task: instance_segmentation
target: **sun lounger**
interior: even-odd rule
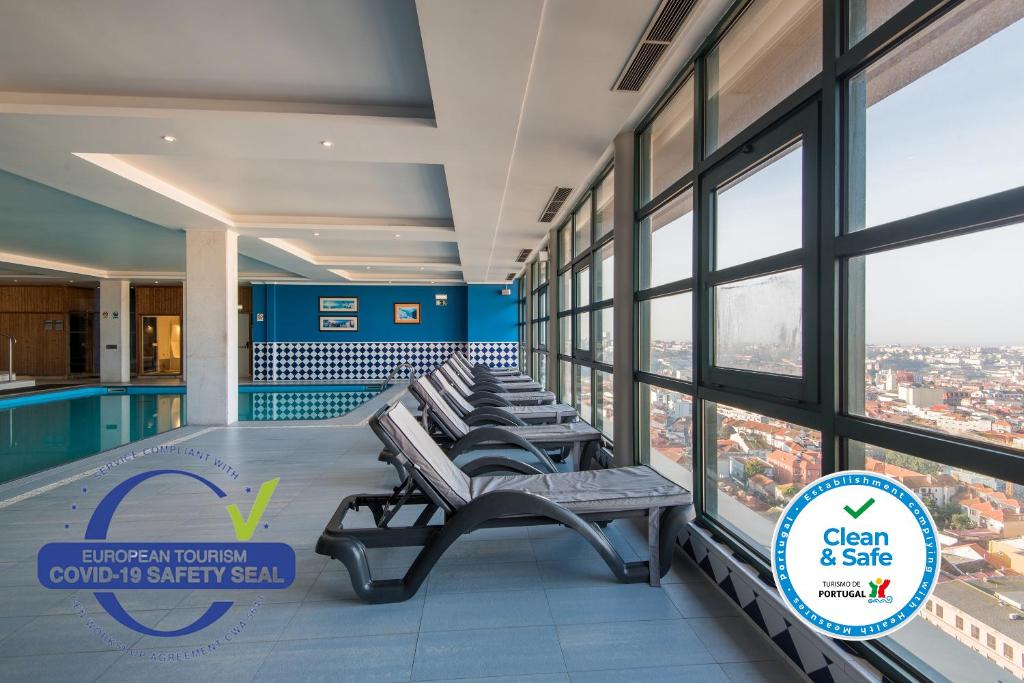
[[[579,417],[574,407],[566,404],[556,404],[525,406],[497,405],[485,405],[475,406],[465,399],[439,372],[429,373],[428,378],[452,406],[469,425],[481,423],[484,418],[507,418],[510,425],[536,424],[554,424],[575,421]]]
[[[399,602],[413,597],[443,553],[464,534],[483,528],[561,524],[576,531],[590,543],[620,582],[657,584],[670,569],[675,542],[693,502],[689,493],[646,466],[551,474],[471,477],[454,465],[402,404],[386,405],[370,421],[371,427],[389,450],[402,459],[418,492],[396,492],[391,495],[353,495],[343,500],[318,540],[316,552],[341,561],[347,569],[354,591],[361,599],[373,603]],[[647,517],[649,560],[626,562],[601,530],[602,524],[626,517]],[[422,547],[403,578],[374,579],[369,566],[367,548]],[[379,523],[381,519],[394,520],[392,505],[423,506],[423,511],[411,526],[399,527]],[[345,528],[345,515],[364,507],[370,509],[378,526],[368,528]],[[443,516],[443,524],[429,524],[439,510]]]

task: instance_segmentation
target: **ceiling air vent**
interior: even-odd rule
[[[516,276],[516,272],[512,272],[508,273],[505,279],[508,281],[510,281],[514,280]]]
[[[627,62],[614,85],[612,90],[636,92],[641,89],[680,28],[695,6],[697,0],[663,0],[647,28],[644,35]]]
[[[516,259],[516,263],[524,263],[530,255],[532,251],[531,249],[522,249],[519,253]]]
[[[572,192],[572,188],[564,187],[556,187],[549,200],[544,208],[538,222],[545,223],[550,223],[555,217]]]

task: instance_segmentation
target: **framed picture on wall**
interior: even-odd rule
[[[420,324],[421,320],[421,303],[394,303],[394,324]]]
[[[358,313],[358,297],[327,297],[321,296],[319,299],[319,311],[330,313]]]
[[[358,330],[358,318],[350,316],[321,316],[319,319],[319,330],[329,332],[353,332]]]

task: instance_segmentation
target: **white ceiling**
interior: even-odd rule
[[[611,86],[658,4],[658,0],[294,0],[181,0],[171,3],[148,0],[0,0],[0,169],[89,202],[51,202],[19,224],[10,212],[0,212],[0,268],[38,268],[103,277],[129,272],[173,274],[184,270],[183,228],[236,229],[249,274],[269,280],[495,282],[516,269],[519,249],[536,247],[550,226],[536,221],[555,184],[581,188],[607,160],[614,135],[631,128],[721,13],[728,0],[703,0],[643,93],[611,92]],[[82,206],[111,209],[105,218]]]

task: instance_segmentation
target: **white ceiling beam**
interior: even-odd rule
[[[404,235],[422,241],[453,242],[457,241],[457,236],[452,219],[369,217],[278,215],[233,215],[232,219],[235,226],[241,233],[261,237],[274,237],[290,231],[313,231],[339,233],[350,232],[371,232],[385,234],[391,233]]]
[[[342,269],[329,269],[330,272],[350,282],[381,283],[395,282],[412,283],[455,284],[464,284],[462,278],[452,278],[434,277],[415,274],[401,273],[367,273]]]
[[[293,102],[289,101],[127,96],[119,95],[20,92],[2,91],[0,95],[0,113],[58,116],[85,116],[145,118],[230,116],[233,120],[252,117],[291,117],[297,115],[341,117],[356,120],[363,119],[376,122],[391,119],[395,124],[428,127],[436,127],[433,109],[429,107],[336,104],[323,102]]]

